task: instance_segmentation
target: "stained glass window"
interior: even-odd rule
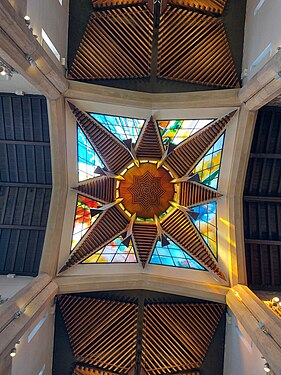
[[[98,215],[92,216],[91,212],[91,208],[96,208],[102,206],[99,202],[81,195],[78,195],[77,200],[75,216],[73,232],[72,239],[71,249],[72,251],[77,244],[85,234],[89,228],[94,222],[97,219]]]
[[[192,210],[200,214],[196,220],[192,219],[197,228],[204,240],[211,250],[215,257],[217,257],[217,219],[216,215],[217,209],[217,205],[215,201],[209,203],[193,207],[192,206]]]
[[[141,119],[129,118],[118,116],[106,115],[100,114],[90,113],[91,116],[100,123],[119,139],[122,141],[128,139],[132,139],[132,142],[135,143],[142,127],[145,121],[145,120]]]
[[[158,121],[158,123],[162,137],[163,142],[166,147],[169,143],[178,144],[198,131],[204,127],[208,124],[214,120],[212,119],[199,120],[178,120]]]
[[[201,183],[211,187],[212,188],[217,189],[222,153],[223,149],[224,137],[224,133],[207,152],[199,162],[196,166],[193,171],[194,175],[198,173]]]
[[[134,249],[131,241],[128,247],[122,244],[122,237],[117,237],[117,238],[104,247],[96,253],[92,255],[81,263],[136,263],[137,261]]]
[[[78,161],[78,180],[81,181],[98,176],[98,174],[94,172],[97,166],[104,167],[102,162],[95,151],[84,133],[81,128],[77,126]]]
[[[169,245],[163,247],[160,241],[157,242],[153,252],[149,263],[154,264],[170,266],[183,268],[187,268],[201,270],[205,270],[205,268],[203,267],[189,255],[184,251],[170,239],[168,239],[170,243]]]

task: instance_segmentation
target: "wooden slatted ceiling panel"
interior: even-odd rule
[[[179,304],[177,305],[159,304],[147,305],[144,310],[143,349],[142,360],[145,371],[149,374],[157,375],[158,374],[184,372],[189,369],[197,368],[201,366],[223,313],[224,309],[223,305],[215,304]]]
[[[96,8],[109,7],[126,5],[141,4],[147,2],[143,0],[93,0],[92,3],[93,7]]]
[[[146,77],[150,75],[150,68],[152,49],[153,17],[146,5],[134,5],[130,7],[111,9],[93,13],[91,17],[73,63],[69,74],[69,78],[76,79],[99,79],[122,78],[135,78]]]
[[[190,182],[183,182],[185,183],[181,183],[180,196],[180,204],[183,206],[190,206],[198,204],[206,201],[213,200],[222,195],[213,190],[206,187],[206,186]]]
[[[66,263],[63,267],[60,272],[62,272],[74,265],[79,263],[84,260],[89,256],[97,251],[117,237],[124,231],[129,221],[123,212],[117,207],[113,206],[103,213],[100,216],[94,223],[87,234],[78,245],[75,250],[70,256]]]
[[[196,163],[204,153],[206,151],[210,148],[213,143],[217,140],[236,111],[233,111],[227,115],[202,129],[177,146],[167,157],[165,161],[168,165],[177,175],[181,177],[191,172],[193,168]]]
[[[155,224],[153,223],[135,223],[133,226],[133,237],[135,248],[138,254],[139,259],[143,266],[144,267],[149,258],[150,255],[155,245],[157,234],[157,229]]]
[[[139,159],[145,159],[154,160],[161,159],[164,151],[163,145],[158,126],[152,117],[143,127],[137,141],[135,148],[136,154]]]
[[[91,117],[85,113],[84,113],[71,103],[68,103],[79,124],[87,136],[90,142],[109,171],[117,175],[126,165],[133,161],[132,157],[128,150],[122,142],[117,139],[114,135],[95,120]]]
[[[177,5],[185,6],[186,7],[205,12],[215,13],[218,14],[222,14],[227,0],[170,0],[170,3]]]
[[[280,108],[272,107],[266,107],[259,111],[252,143],[245,182],[244,193],[244,223],[245,251],[248,282],[249,287],[256,289],[266,289],[281,290],[281,275],[280,271],[281,265],[281,177],[281,112]]]
[[[52,179],[49,131],[46,99],[41,96],[28,95],[18,96],[11,94],[0,94],[0,231],[0,274],[14,273],[27,276],[36,276],[38,272],[44,240],[52,189]]]
[[[114,375],[114,373],[105,371],[97,370],[93,368],[87,367],[88,366],[77,365],[74,370],[73,375]]]
[[[161,223],[162,228],[167,236],[173,240],[177,244],[182,248],[186,250],[189,254],[210,270],[217,274],[221,279],[226,280],[225,276],[220,270],[216,261],[211,254],[210,250],[208,249],[203,240],[190,220],[187,215],[180,211],[176,210],[170,215],[165,217]]]
[[[91,180],[79,185],[77,189],[81,193],[89,195],[93,198],[99,201],[106,202],[106,203],[113,202],[115,198],[115,181],[113,178],[107,177],[102,176],[97,178],[91,179]]]
[[[168,6],[166,10],[160,18],[158,50],[158,61],[157,74],[159,77],[192,83],[228,88],[240,87],[235,66],[233,61],[222,21],[216,18],[179,8]]]
[[[59,302],[70,340],[71,345],[74,355],[78,361],[83,362],[102,368],[106,368],[108,371],[118,373],[126,372],[134,365],[136,346],[137,316],[137,305],[128,303],[71,296],[61,296]]]

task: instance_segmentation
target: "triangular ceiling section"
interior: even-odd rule
[[[146,120],[133,118],[119,116],[107,115],[104,114],[90,113],[91,116],[100,123],[120,140],[122,141],[132,139],[132,142],[135,143],[144,124]]]
[[[96,220],[98,215],[91,215],[91,209],[96,208],[101,206],[101,204],[95,200],[82,195],[78,194],[77,199],[75,215],[73,231],[72,238],[71,250],[75,249],[74,248],[79,242],[86,233],[91,226]]]
[[[234,115],[236,111],[233,111],[227,115],[206,126],[202,129],[181,143],[166,157],[165,161],[172,170],[180,177],[184,176],[191,172],[195,163],[206,150],[210,144],[216,140],[222,133],[226,126]]]
[[[196,165],[192,172],[195,174],[198,174],[201,183],[206,185],[216,190],[218,186],[218,181],[220,170],[222,154],[223,150],[224,138],[224,134],[222,134],[218,140],[214,144],[206,153],[200,161]]]
[[[76,189],[77,191],[89,196],[93,198],[106,203],[113,202],[115,198],[115,179],[110,177],[105,176],[101,176],[101,177],[94,178],[87,181],[79,185]]]
[[[135,146],[135,151],[138,159],[158,160],[162,158],[164,151],[162,140],[157,124],[152,117],[146,122],[146,123],[142,129],[138,138],[137,142]]]
[[[137,263],[137,261],[132,241],[130,241],[129,246],[125,246],[122,242],[123,238],[120,235],[100,250],[82,262],[83,264],[87,264],[118,263]]]
[[[209,248],[206,244],[202,237],[194,226],[191,220],[187,214],[177,209],[169,215],[162,220],[161,226],[166,236],[170,238],[195,259],[215,274],[219,276],[222,280],[226,280],[226,278]]]
[[[221,196],[222,195],[218,193],[212,189],[210,189],[206,186],[202,185],[198,183],[188,181],[186,182],[182,182],[180,188],[180,205],[187,207],[193,206],[201,203],[213,200]]]
[[[135,222],[133,226],[133,239],[138,256],[140,261],[144,267],[147,262],[154,247],[156,241],[157,233],[157,229],[155,223],[139,223]]]
[[[198,213],[198,217],[195,219],[191,219],[197,228],[200,234],[216,258],[218,256],[217,241],[217,204],[214,200],[214,202],[210,202],[202,205],[196,206],[192,208],[193,211]]]
[[[98,122],[86,113],[85,113],[80,110],[72,103],[68,102],[69,105],[80,126],[83,130],[92,145],[98,154],[104,164],[109,171],[117,175],[121,171],[123,166],[133,161],[132,157],[125,145],[118,139],[109,131]]]
[[[168,266],[183,268],[201,270],[205,270],[205,268],[191,257],[191,256],[184,251],[168,237],[169,244],[165,246],[162,246],[160,240],[156,244],[149,262],[150,264],[154,264]]]
[[[104,165],[96,152],[86,136],[80,126],[77,126],[77,146],[78,176],[78,180],[83,181],[100,175],[95,171],[97,165],[103,169]]]

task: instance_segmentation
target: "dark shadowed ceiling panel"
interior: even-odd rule
[[[69,77],[73,79],[96,79],[137,78],[150,76],[150,64],[152,49],[152,41],[153,21],[152,16],[146,5],[135,5],[129,8],[123,8],[109,9],[93,13],[91,17],[71,68]]]
[[[280,272],[281,264],[281,110],[277,107],[264,107],[259,113],[253,138],[244,191],[244,222],[245,244],[248,280],[249,286],[255,289],[281,289],[281,276]]]
[[[236,70],[231,54],[223,23],[220,19],[206,15],[179,8],[168,6],[165,12],[160,19],[158,49],[158,64],[157,71],[159,77],[192,83],[196,83],[227,88],[240,87]]]
[[[50,146],[47,110],[46,101],[43,97],[27,95],[23,96],[0,94],[0,274],[14,273],[24,275],[37,275],[43,246],[51,195],[52,184]]]

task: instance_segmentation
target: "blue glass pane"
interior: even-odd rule
[[[83,264],[96,263],[136,263],[137,261],[135,254],[134,248],[132,242],[130,243],[128,247],[122,244],[122,237],[117,237],[117,238],[104,247],[100,250],[82,262]]]
[[[203,120],[170,120],[166,121],[160,120],[157,122],[160,129],[161,136],[162,136],[163,143],[166,147],[170,143],[176,144],[176,145],[180,143],[204,127],[208,124],[214,120],[212,119],[207,119]]]
[[[99,176],[95,171],[96,166],[104,167],[102,162],[93,148],[88,139],[80,127],[78,125],[77,130],[78,156],[78,180],[81,181],[91,178]]]
[[[204,184],[213,188],[213,189],[217,189],[218,184],[218,180],[220,169],[224,138],[224,133],[211,148],[207,152],[192,171],[195,175],[198,173],[200,181]]]
[[[162,248],[161,242],[157,242],[153,252],[149,263],[154,264],[170,266],[178,267],[183,268],[188,268],[200,270],[205,270],[205,268],[203,267],[177,245],[169,239],[170,244]]]
[[[123,117],[90,113],[90,115],[118,138],[122,141],[127,139],[131,139],[135,143],[142,127],[145,121],[146,120],[140,119],[129,118]]]
[[[204,240],[209,247],[213,254],[217,257],[217,221],[216,217],[217,207],[216,202],[212,202],[194,207],[192,209],[199,214],[198,218],[196,220],[192,219],[193,222],[197,228],[201,235]]]

